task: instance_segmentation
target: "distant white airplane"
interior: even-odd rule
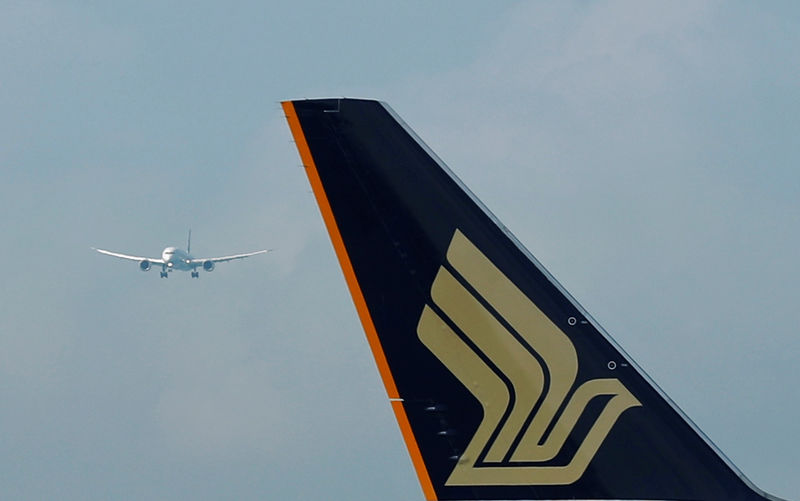
[[[169,273],[174,270],[191,271],[192,278],[199,278],[199,268],[207,272],[213,271],[217,263],[240,259],[255,255],[267,253],[273,249],[262,250],[248,253],[220,257],[200,258],[194,258],[191,254],[191,230],[190,230],[186,251],[175,247],[168,247],[163,250],[160,258],[154,258],[129,255],[96,248],[91,248],[99,253],[123,259],[138,261],[140,271],[149,271],[153,265],[161,265],[160,278],[167,278]]]

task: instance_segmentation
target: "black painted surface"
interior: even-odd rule
[[[590,323],[569,325],[568,317],[582,318],[580,312],[472,199],[378,101],[333,99],[294,101],[296,111],[334,215],[438,497],[442,499],[618,499],[731,500],[760,499],[632,366],[622,367],[626,360]],[[445,487],[456,457],[464,450],[482,418],[481,406],[467,390],[417,338],[416,328],[424,304],[431,304],[430,288],[438,268],[445,262],[445,252],[457,227],[568,336],[578,352],[579,370],[575,387],[592,378],[618,378],[643,405],[624,411],[579,481],[568,486]],[[546,465],[565,465],[586,434],[603,404],[591,403],[560,455]],[[613,374],[607,366],[609,360],[618,362]]]

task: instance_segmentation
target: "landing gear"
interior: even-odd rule
[[[161,272],[160,273],[160,277],[163,278],[168,278],[168,273],[163,271]]]
[[[160,277],[163,278],[168,278],[168,274],[166,264],[165,264],[163,265],[162,266],[162,270],[160,273]]]
[[[194,278],[199,278],[199,272],[195,271],[192,271],[191,273],[191,277]]]

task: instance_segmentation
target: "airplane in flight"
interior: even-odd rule
[[[738,501],[777,500],[751,483],[484,205],[385,103],[373,100],[336,98],[284,101],[283,109],[377,366],[426,499],[431,500],[653,500]]]
[[[153,265],[161,266],[160,278],[168,278],[170,272],[175,270],[186,271],[191,271],[191,278],[199,278],[199,269],[209,272],[213,271],[217,263],[231,261],[269,252],[273,249],[261,250],[247,253],[218,257],[196,258],[191,255],[191,231],[190,229],[186,251],[175,247],[167,247],[162,251],[161,258],[154,258],[130,255],[97,248],[91,248],[99,253],[127,260],[138,261],[140,270],[145,272],[150,270]]]

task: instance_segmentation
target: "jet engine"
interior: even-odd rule
[[[140,261],[139,266],[140,270],[145,272],[150,270],[151,268],[151,263],[149,260],[145,259],[145,260]]]
[[[205,260],[207,261],[204,261],[202,266],[203,266],[204,271],[209,272],[213,271],[215,267],[215,263],[214,262],[210,260]]]

